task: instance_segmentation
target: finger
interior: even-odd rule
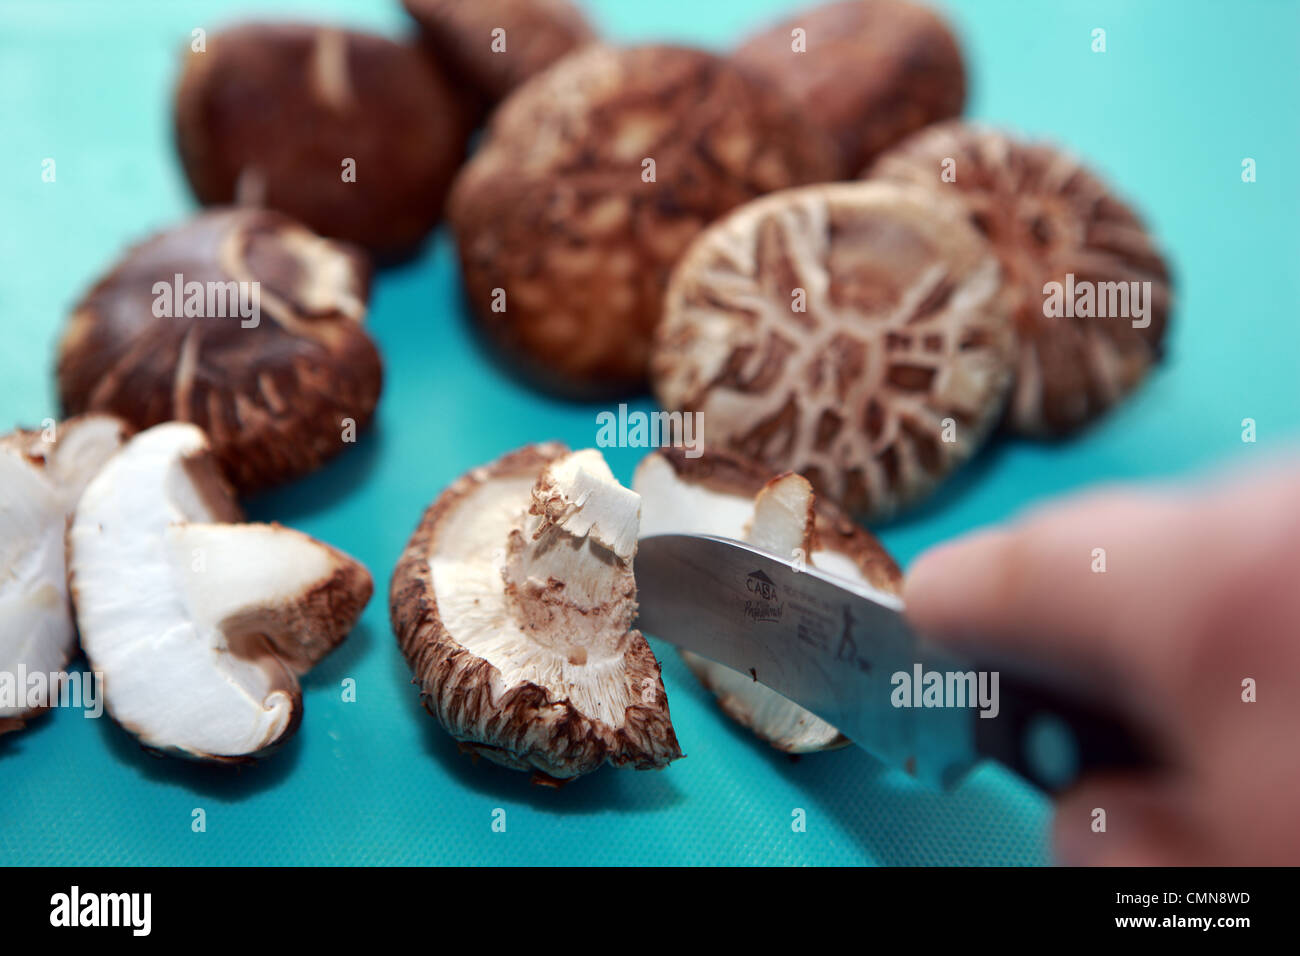
[[[1109,493],[1044,510],[1005,530],[985,532],[926,553],[915,563],[904,583],[904,600],[908,615],[921,632],[952,645],[1046,659],[1067,668],[1088,667],[1106,675],[1129,674],[1140,679],[1161,673],[1171,638],[1153,619],[1168,605],[1161,600],[1195,582],[1198,572],[1187,560],[1187,523],[1181,508],[1143,495]]]
[[[1246,475],[1221,476],[1204,488],[1165,488],[1158,492],[1110,490],[1053,502],[1028,512],[1008,528],[980,532],[928,551],[914,563],[904,584],[909,616],[935,631],[959,637],[1009,622],[1023,610],[1051,619],[1068,617],[1088,624],[1105,614],[1094,604],[1093,596],[1116,590],[1132,593],[1160,583],[1188,591],[1186,573],[1193,571],[1198,579],[1221,578],[1243,565],[1253,572],[1251,557],[1295,546],[1295,529],[1300,526],[1300,463],[1287,463]]]
[[[1133,777],[1113,777],[1090,780],[1059,798],[1053,824],[1054,859],[1059,864],[1073,866],[1178,866],[1207,862],[1207,844],[1183,802],[1183,792],[1173,780],[1158,781]]]

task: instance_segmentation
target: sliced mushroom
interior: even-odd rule
[[[657,662],[644,637],[631,626],[637,609],[633,569],[639,510],[639,496],[618,484],[597,450],[570,453],[561,444],[529,446],[468,473],[444,491],[426,512],[395,570],[390,597],[394,631],[419,684],[426,708],[464,748],[510,768],[535,771],[539,783],[559,783],[589,772],[604,764],[656,769],[681,756]]]
[[[876,539],[851,521],[842,509],[814,495],[810,482],[794,473],[773,477],[759,464],[737,456],[712,450],[697,458],[688,458],[681,449],[662,449],[648,455],[637,468],[633,488],[642,496],[641,536],[674,533],[710,534],[746,541],[786,560],[797,560],[879,593],[888,603],[896,603],[901,584],[901,571]],[[691,653],[681,654],[696,677],[716,696],[723,711],[774,747],[789,753],[804,753],[836,748],[849,742],[838,730],[809,711],[745,675]]]
[[[348,556],[304,534],[276,525],[245,524],[231,491],[222,478],[204,433],[194,425],[168,422],[137,435],[93,479],[83,495],[68,535],[70,581],[83,648],[92,669],[103,674],[106,709],[147,747],[200,759],[234,762],[258,756],[291,736],[301,719],[302,701],[297,678],[346,638],[373,592],[366,568]]]
[[[0,437],[0,672],[15,690],[13,702],[0,698],[0,734],[23,728],[27,721],[49,705],[49,700],[31,707],[20,674],[61,674],[76,650],[76,636],[67,586],[64,535],[68,521],[87,482],[124,441],[126,426],[111,416],[89,415],[67,421],[49,434],[37,431],[16,431]]]

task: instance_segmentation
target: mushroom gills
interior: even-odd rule
[[[445,491],[426,513],[394,575],[392,601],[394,628],[420,685],[428,709],[466,749],[511,768],[536,771],[541,782],[567,781],[608,763],[646,769],[661,767],[681,755],[673,730],[657,662],[641,634],[631,627],[637,610],[633,567],[639,521],[640,497],[618,483],[597,450],[571,453],[555,443],[526,448],[469,473]]]

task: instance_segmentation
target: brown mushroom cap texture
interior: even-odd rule
[[[846,0],[810,8],[746,41],[735,53],[733,62],[780,87],[804,109],[809,117],[834,136],[842,154],[846,176],[856,173],[880,152],[921,127],[961,114],[966,94],[965,71],[958,43],[942,17],[924,6],[900,0]],[[803,30],[804,51],[796,52],[794,30]]]
[[[243,523],[241,511],[211,456],[205,434],[192,424],[170,422],[139,433],[104,465],[85,489],[67,534],[68,574],[82,646],[92,671],[103,674],[104,703],[113,718],[147,747],[193,759],[241,763],[273,750],[296,730],[302,718],[301,676],[346,638],[372,594],[372,581],[366,569],[351,557],[300,532],[277,525]]]
[[[593,41],[597,36],[578,7],[567,0],[402,0],[403,5],[415,20],[440,65],[473,88],[488,104],[498,102],[516,87],[573,50]]]
[[[571,454],[560,444],[528,446],[465,474],[442,493],[425,514],[398,563],[391,583],[390,606],[394,632],[415,676],[426,708],[464,749],[507,767],[537,772],[540,782],[566,781],[605,764],[655,770],[681,756],[657,662],[642,634],[631,627],[636,608],[631,563],[636,537],[637,496],[616,484],[601,461],[598,469],[582,468],[577,477],[599,492],[572,497],[559,471],[593,452]],[[622,510],[592,510],[597,498],[616,496]],[[586,575],[603,583],[593,591]]]
[[[774,530],[778,536],[785,530],[769,521],[759,529],[759,497],[796,477],[791,472],[778,476],[756,462],[712,448],[697,458],[688,457],[681,448],[662,448],[646,456],[637,468],[633,487],[642,497],[641,536],[677,533],[710,534],[747,541],[770,550]],[[789,753],[805,753],[837,748],[849,742],[834,727],[745,674],[741,674],[685,650],[681,655],[694,675],[715,695],[723,711],[775,748]],[[811,516],[796,538],[808,565],[891,597],[900,594],[902,578],[900,569],[876,538],[856,524],[843,510],[823,498],[813,497]],[[789,548],[780,548],[777,557],[790,560]]]
[[[206,205],[243,204],[273,208],[293,216],[320,234],[359,243],[383,259],[401,258],[414,250],[440,218],[446,194],[464,153],[468,130],[456,93],[421,50],[375,35],[316,25],[284,23],[248,23],[209,36],[205,52],[188,51],[175,98],[176,137],[183,166],[198,199]],[[355,161],[355,178],[346,181],[344,162]]]
[[[620,49],[595,44],[560,61],[519,88],[496,112],[483,145],[456,180],[449,206],[469,299],[489,337],[542,383],[572,394],[613,394],[643,387],[651,340],[671,267],[693,237],[718,215],[762,193],[797,184],[834,178],[836,167],[833,145],[776,92],[709,53],[665,45]]]
[[[372,419],[383,380],[379,353],[362,326],[368,294],[369,268],[363,256],[349,246],[321,239],[282,214],[261,210],[222,210],[207,213],[134,246],[76,307],[59,345],[58,376],[61,399],[66,412],[110,411],[140,430],[171,420],[195,422],[208,434],[225,473],[241,493],[250,493],[307,473],[343,449]],[[260,304],[257,320],[240,318],[237,305],[241,290],[251,303],[254,288]],[[204,292],[194,305],[204,315],[179,315],[190,302],[189,283]],[[182,300],[174,294],[177,275],[182,276]],[[155,314],[160,300],[173,316]]]
[[[966,203],[971,221],[986,235],[1002,263],[1019,341],[1016,381],[1006,423],[1022,436],[1045,437],[1069,434],[1098,417],[1136,388],[1160,357],[1173,296],[1169,270],[1138,216],[1100,180],[1069,155],[1050,145],[1023,142],[998,131],[955,122],[923,131],[883,156],[869,171],[870,178],[913,183],[960,198]],[[1136,328],[1128,317],[1047,316],[1045,286],[1053,282],[1065,284],[1069,274],[1096,287],[1098,303],[1111,284],[1149,283],[1147,326]],[[938,170],[951,160],[956,181],[941,182]]]
[[[881,518],[929,494],[936,484],[975,451],[1000,415],[1011,382],[1015,344],[996,259],[984,239],[967,223],[963,205],[923,189],[886,183],[842,183],[798,188],[759,199],[713,225],[694,243],[673,274],[651,366],[655,392],[666,409],[701,412],[705,446],[739,452],[774,472],[792,470],[808,477],[817,491],[863,519]]]

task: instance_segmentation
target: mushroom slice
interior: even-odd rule
[[[886,604],[897,605],[902,573],[877,540],[857,525],[837,505],[814,496],[810,482],[793,472],[773,477],[758,463],[725,452],[710,451],[693,460],[676,448],[654,451],[637,467],[633,487],[642,497],[641,535],[676,533],[709,534],[746,541],[785,560],[793,560],[848,579],[858,587],[876,592]],[[835,727],[748,676],[689,652],[681,653],[692,672],[717,698],[723,711],[777,749],[790,753],[805,753],[841,747],[849,742]]]
[[[606,764],[657,769],[681,756],[656,659],[641,633],[631,627],[637,608],[633,569],[640,503],[637,495],[618,484],[597,450],[571,453],[560,444],[550,443],[526,447],[465,475],[443,492],[426,512],[395,570],[390,597],[393,627],[430,713],[468,750],[510,768],[535,771],[539,783],[561,783]]]
[[[101,470],[84,492],[68,536],[70,580],[84,649],[92,669],[104,674],[105,704],[113,717],[147,746],[199,759],[234,761],[255,757],[288,738],[301,720],[302,700],[297,678],[337,645],[352,628],[373,591],[369,574],[358,562],[323,543],[279,525],[244,524],[233,494],[222,478],[205,434],[194,425],[168,422],[139,434]]]
[[[27,675],[54,675],[62,672],[76,650],[76,636],[67,588],[64,535],[68,520],[87,482],[120,446],[127,430],[122,422],[110,416],[88,415],[66,421],[51,433],[19,430],[0,437],[0,734],[24,728],[28,720],[51,704],[49,698],[35,704],[27,698]]]
[[[57,425],[52,431],[19,429],[0,437],[0,449],[7,449],[18,453],[43,469],[46,477],[54,486],[69,517],[85,487],[109,457],[121,447],[131,429],[116,416],[92,413],[71,418]]]

